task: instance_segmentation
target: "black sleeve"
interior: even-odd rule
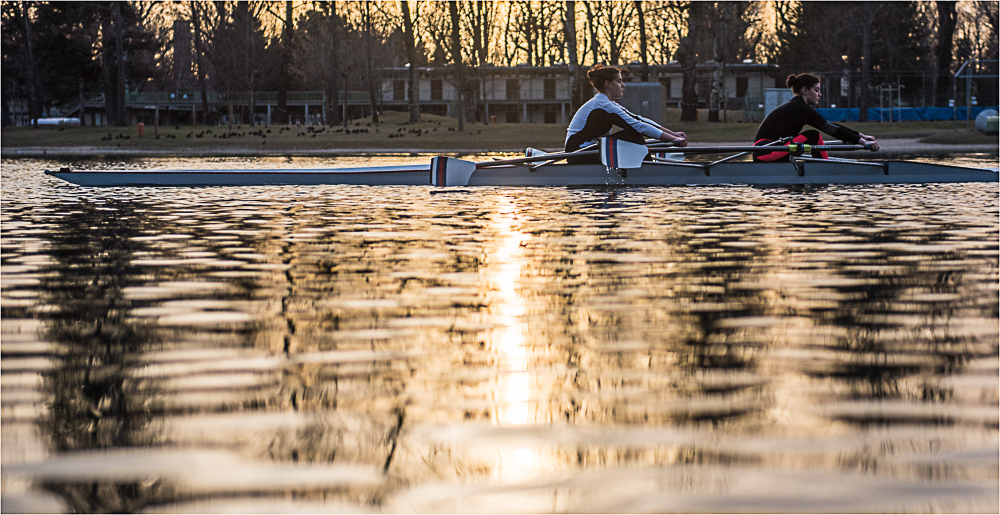
[[[860,133],[851,129],[826,121],[818,128],[823,132],[839,139],[847,143],[855,144],[860,141]]]

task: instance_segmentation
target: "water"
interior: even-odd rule
[[[996,184],[838,186],[793,189],[739,187],[588,189],[545,188],[315,187],[85,189],[40,174],[40,170],[75,163],[12,159],[2,165],[2,511],[185,512],[998,512],[998,190]],[[328,166],[330,159],[219,158],[83,163],[95,167]],[[410,161],[399,157],[337,159],[343,166]]]

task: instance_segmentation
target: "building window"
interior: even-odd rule
[[[442,80],[436,79],[431,81],[431,100],[435,100],[439,101],[443,99]]]
[[[736,77],[736,97],[742,98],[746,96],[746,92],[748,88],[748,77]]]
[[[515,101],[519,99],[519,93],[520,85],[518,80],[514,79],[506,79],[506,100],[510,100]]]
[[[548,124],[552,124],[557,123],[557,112],[547,111],[544,114],[544,123]]]
[[[465,87],[466,95],[468,95],[475,98],[481,90],[480,88],[481,86],[479,79],[467,79],[465,82]]]
[[[548,100],[552,100],[556,98],[556,79],[544,79],[544,99]]]
[[[394,80],[393,83],[393,100],[399,101],[406,100],[406,82],[402,80]]]

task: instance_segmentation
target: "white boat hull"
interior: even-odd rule
[[[903,161],[870,162],[816,161],[798,163],[777,163],[724,162],[707,169],[694,163],[647,163],[621,174],[600,164],[586,165],[552,164],[533,170],[524,165],[477,168],[468,179],[467,186],[650,186],[739,184],[762,185],[948,183],[955,182],[998,182],[998,171],[992,170]],[[430,164],[402,166],[334,169],[161,170],[46,170],[47,174],[81,186],[110,187],[150,187],[309,185],[341,184],[346,185],[431,185]]]

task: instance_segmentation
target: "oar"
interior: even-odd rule
[[[772,150],[786,151],[794,155],[800,152],[807,153],[813,150],[828,151],[849,151],[864,150],[870,148],[864,145],[820,145],[798,144],[788,144],[779,146],[771,147]],[[674,153],[695,154],[718,153],[743,152],[749,153],[763,149],[763,146],[720,146],[718,147],[678,147],[670,151]]]
[[[500,167],[579,156],[600,154],[602,164],[610,168],[620,169],[637,168],[641,166],[643,158],[649,153],[645,146],[611,138],[602,138],[599,143],[600,149],[549,154],[520,158],[482,162],[478,163],[444,156],[437,156],[432,159],[431,168],[431,184],[438,186],[466,186],[476,169]]]
[[[542,163],[529,166],[529,169],[533,171],[541,167],[555,163],[566,159],[572,156],[567,156],[559,158],[553,159]],[[575,155],[582,155],[581,153],[597,148],[600,143],[593,143],[593,144],[586,146],[571,152],[568,154]],[[539,154],[548,157],[554,154]],[[534,157],[529,155],[526,157]]]
[[[727,157],[713,162],[708,165],[709,167],[741,157],[749,154],[753,152],[741,152],[731,156]],[[793,137],[789,136],[780,139],[763,145],[759,145],[759,147],[766,147],[782,145],[793,139]]]
[[[445,156],[437,156],[431,159],[431,184],[437,186],[466,186],[472,174],[479,168],[505,167],[515,165],[550,160],[555,158],[584,155],[597,155],[600,150],[591,150],[586,152],[568,153],[557,153],[520,158],[482,162],[478,163]]]
[[[662,142],[658,140],[647,139],[644,144],[649,148],[654,145],[656,149],[665,149],[676,145],[671,142]],[[573,156],[567,156],[558,158],[535,165],[529,165],[529,170],[534,171],[544,166],[559,162]],[[581,153],[595,148],[601,143],[597,142],[572,152],[570,154],[583,155]],[[679,155],[679,160],[683,160],[683,155],[669,153],[663,153],[662,156],[673,155],[677,156]],[[658,160],[657,155],[649,152],[654,162]],[[678,159],[664,158],[673,162],[677,161]],[[527,156],[533,156],[529,152]],[[529,151],[534,150],[529,148]]]

